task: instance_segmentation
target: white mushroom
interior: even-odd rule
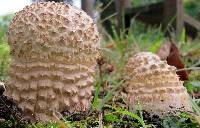
[[[96,25],[94,24],[92,19],[84,12],[68,4],[51,2],[44,3],[36,3],[26,7],[21,11],[16,14],[9,28],[8,37],[8,41],[11,47],[12,61],[11,67],[9,73],[10,78],[7,83],[8,87],[7,95],[11,96],[19,105],[19,106],[23,111],[32,115],[37,119],[43,121],[52,120],[54,112],[60,112],[66,110],[71,112],[86,111],[89,109],[91,103],[93,84],[94,80],[93,76],[95,72],[96,60],[99,55],[100,44],[99,40],[99,36]]]
[[[162,117],[170,113],[175,113],[178,111],[192,111],[191,104],[190,106],[189,96],[186,90],[183,85],[183,82],[179,80],[179,78],[176,73],[176,68],[167,64],[166,61],[161,61],[159,57],[156,55],[149,52],[142,52],[135,55],[131,58],[130,58],[126,68],[129,75],[128,85],[127,88],[128,96],[126,97],[127,105],[130,109],[134,111],[136,109],[135,106],[137,102],[141,103],[142,106],[144,110],[148,111],[148,112],[156,114]]]

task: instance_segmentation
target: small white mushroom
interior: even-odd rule
[[[132,111],[136,110],[135,106],[136,106],[137,102],[141,103],[142,106],[144,110],[148,111],[148,112],[156,114],[162,117],[170,113],[175,113],[178,111],[192,111],[192,108],[189,100],[189,96],[184,86],[183,87],[183,82],[179,80],[179,78],[176,73],[176,68],[167,64],[166,61],[161,61],[159,57],[156,55],[152,53],[148,52],[142,52],[137,54],[130,58],[126,68],[129,75],[128,84],[128,85],[126,89],[128,93],[127,98],[126,96],[127,105]]]

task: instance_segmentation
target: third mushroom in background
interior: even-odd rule
[[[131,58],[130,58],[126,68],[129,76],[128,83],[128,87],[127,85],[126,89],[128,93],[126,98],[127,106],[133,111],[135,111],[137,102],[141,104],[143,109],[148,112],[151,113],[159,115],[161,117],[165,116],[171,113],[175,113],[179,111],[192,111],[192,109],[187,91],[183,85],[183,82],[179,80],[179,78],[176,73],[176,68],[167,64],[166,61],[161,61],[159,57],[156,55],[152,53],[148,52],[142,52],[135,55]]]

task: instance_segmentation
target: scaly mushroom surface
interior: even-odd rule
[[[142,52],[135,55],[129,59],[126,69],[129,75],[128,84],[127,88],[126,89],[128,93],[126,98],[127,104],[130,110],[134,111],[136,110],[136,106],[138,102],[142,105],[143,109],[151,113],[157,114],[158,115],[162,117],[170,113],[175,113],[180,110],[181,111],[192,111],[191,104],[190,106],[189,96],[186,90],[183,85],[183,82],[179,80],[179,78],[176,73],[176,68],[173,66],[168,65],[166,61],[161,61],[159,57],[156,55],[152,53],[148,52]]]
[[[45,121],[53,119],[53,113],[60,112],[65,110],[71,112],[87,111],[89,109],[91,102],[93,86],[96,61],[99,55],[100,44],[100,40],[97,28],[92,19],[84,12],[68,4],[51,2],[46,2],[42,3],[36,3],[26,7],[21,11],[16,14],[9,27],[8,36],[8,41],[11,48],[12,61],[9,73],[9,79],[6,85],[8,86],[7,95],[12,97],[23,111],[32,115],[38,120]]]

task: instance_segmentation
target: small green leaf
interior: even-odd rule
[[[188,92],[192,93],[193,91],[193,85],[190,83],[189,82],[186,86]]]
[[[163,121],[163,127],[166,128],[180,128],[177,124],[177,120],[174,118],[170,117],[166,117]]]
[[[131,116],[131,117],[136,119],[141,123],[144,128],[148,128],[147,127],[144,122],[144,120],[137,115],[133,113],[126,110],[120,109],[121,110],[116,111],[125,115]]]
[[[115,115],[111,114],[106,114],[105,116],[105,120],[113,122],[124,122],[122,120],[118,119],[119,118]]]
[[[162,41],[160,39],[159,41],[155,42],[151,48],[150,49],[150,50],[152,53],[156,53],[160,47],[162,43]]]

